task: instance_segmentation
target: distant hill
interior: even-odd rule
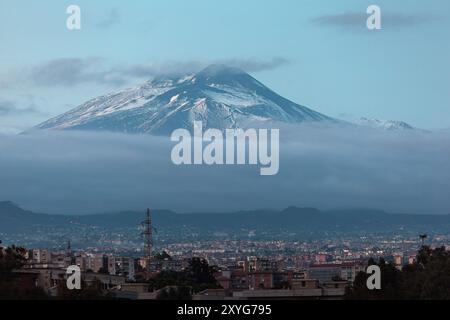
[[[323,211],[313,208],[305,208],[291,207],[281,211],[267,210],[243,211],[227,213],[189,213],[181,214],[167,210],[153,210],[152,215],[154,225],[161,229],[187,228],[202,231],[218,231],[229,232],[235,230],[263,230],[269,232],[285,231],[300,232],[359,232],[363,231],[374,232],[389,232],[402,229],[416,231],[423,231],[450,232],[450,215],[422,215],[392,214],[375,210],[362,209]],[[63,215],[51,215],[31,212],[23,209],[11,202],[0,202],[0,233],[31,232],[35,230],[49,229],[56,230],[70,226],[76,226],[80,229],[84,226],[97,227],[104,229],[131,228],[137,228],[145,217],[145,209],[141,212],[131,211],[90,215],[67,216]]]
[[[19,231],[28,230],[32,229],[36,227],[47,226],[53,226],[64,225],[68,218],[63,216],[42,214],[29,211],[23,209],[18,206],[12,202],[8,201],[0,202],[0,232],[12,232]]]

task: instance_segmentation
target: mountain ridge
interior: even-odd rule
[[[358,125],[367,127],[376,128],[387,130],[412,130],[416,129],[411,125],[403,121],[389,120],[385,120],[374,118],[373,118],[362,117],[352,122]]]
[[[413,126],[403,121],[384,120],[364,117],[346,120],[334,118],[293,102],[281,96],[239,68],[216,64],[207,67],[199,72],[182,75],[160,75],[137,86],[100,96],[90,100],[75,108],[35,126],[34,130],[68,130],[107,131],[136,134],[170,135],[175,129],[186,129],[192,132],[194,121],[202,121],[204,129],[213,128],[219,130],[265,126],[283,123],[295,124],[310,123],[320,123],[347,124],[383,130],[416,130]]]
[[[304,208],[292,206],[282,210],[253,210],[218,213],[179,213],[169,210],[153,210],[153,217],[155,225],[162,228],[172,228],[181,226],[203,230],[239,230],[243,228],[269,230],[277,230],[281,229],[311,231],[337,231],[374,230],[378,232],[382,230],[394,230],[399,228],[408,227],[420,230],[434,228],[441,230],[450,230],[450,214],[444,215],[421,215],[390,213],[380,210],[369,209],[321,210],[314,208]],[[108,229],[137,227],[145,217],[145,213],[133,210],[87,215],[54,215],[31,212],[9,202],[0,202],[0,233],[6,233],[23,232],[43,228],[50,228],[57,229],[75,225],[79,227],[99,227]]]

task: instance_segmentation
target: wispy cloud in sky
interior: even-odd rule
[[[11,101],[5,100],[1,100],[0,98],[0,116],[12,116],[28,114],[41,114],[41,112],[34,104],[30,104],[24,107],[20,107],[15,103]]]
[[[30,73],[30,77],[34,85],[45,86],[69,86],[88,83],[100,83],[117,84],[119,85],[123,83],[123,79],[112,72],[105,67],[105,59],[101,58],[62,58],[49,61],[32,68]]]
[[[366,27],[366,22],[369,15],[364,12],[343,12],[345,13],[323,15],[313,19],[312,22],[319,26],[330,27],[339,27],[347,29],[357,29],[364,30]],[[440,17],[430,13],[409,14],[396,12],[388,12],[382,11],[381,20],[382,18],[383,29],[392,29],[398,27],[411,27],[434,22],[440,20]]]
[[[118,24],[119,22],[120,24],[121,16],[119,10],[116,8],[112,8],[108,13],[108,15],[102,20],[98,23],[97,22],[97,27],[102,28],[108,28]]]
[[[232,67],[236,67],[242,69],[247,72],[261,72],[273,70],[290,64],[290,62],[287,58],[281,57],[274,57],[270,59],[246,58],[248,59],[237,58],[213,60],[200,62],[201,61],[179,61],[159,63],[137,64],[123,67],[113,70],[117,74],[127,75],[133,77],[150,77],[165,74],[183,74],[197,72],[211,64],[223,64]]]
[[[91,83],[102,85],[120,86],[126,83],[154,77],[167,74],[170,75],[177,75],[196,72],[206,67],[210,64],[223,64],[240,68],[248,72],[262,72],[276,69],[290,64],[289,59],[282,57],[275,57],[268,59],[248,58],[244,59],[236,58],[206,61],[183,61],[144,63],[140,63],[124,65],[111,65],[106,58],[98,57],[90,57],[86,58],[63,58],[50,60],[34,66],[30,68],[22,68],[16,72],[11,72],[7,75],[0,75],[0,81],[11,87],[18,83],[22,85],[27,83],[31,86],[56,86],[54,87],[81,85],[87,85]]]
[[[224,64],[231,66],[240,68],[248,72],[260,72],[273,70],[288,65],[292,62],[288,59],[283,57],[276,57],[266,60],[256,59],[258,58],[246,59],[237,59],[219,60],[214,63]]]

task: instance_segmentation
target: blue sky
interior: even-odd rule
[[[240,1],[183,0],[145,1],[116,1],[48,0],[42,1],[0,0],[0,132],[17,132],[70,109],[93,97],[138,83],[152,76],[151,70],[179,70],[220,61],[240,65],[258,79],[280,94],[294,101],[334,117],[364,116],[405,121],[415,126],[430,129],[450,127],[450,35],[450,1],[443,0],[426,1],[422,0],[394,1],[371,0],[345,1],[326,0]],[[383,30],[370,31],[365,28],[366,8],[375,3],[382,8]],[[66,8],[71,4],[80,5],[82,12],[82,31],[69,31],[66,27]],[[121,72],[129,73],[125,80],[116,75]],[[145,70],[137,76],[135,70]]]

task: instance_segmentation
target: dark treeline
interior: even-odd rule
[[[427,246],[423,246],[417,256],[416,261],[412,264],[406,265],[400,270],[396,268],[393,264],[389,263],[382,259],[378,261],[370,259],[368,265],[379,265],[381,272],[381,290],[368,290],[366,282],[369,276],[363,272],[356,277],[353,287],[349,288],[345,298],[351,300],[450,300],[450,252],[443,247],[432,249]]]

